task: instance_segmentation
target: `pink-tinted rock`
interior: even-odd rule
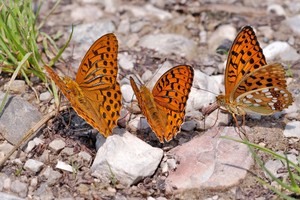
[[[166,180],[167,192],[178,192],[190,189],[215,189],[220,188],[224,189],[235,185],[246,176],[248,170],[251,166],[253,162],[251,154],[246,145],[219,137],[222,136],[226,136],[239,139],[238,133],[236,131],[233,127],[215,127],[215,128],[208,130],[205,134],[190,141],[169,151],[170,154],[177,159],[178,163],[176,170],[170,172]]]

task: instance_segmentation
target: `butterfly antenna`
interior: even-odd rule
[[[219,94],[213,92],[205,89],[200,88],[200,90],[202,90],[215,95],[218,96]],[[193,87],[193,86],[192,85],[192,87]],[[194,88],[195,88],[195,87],[194,86]]]
[[[163,66],[164,64],[168,59],[166,58],[163,59],[165,60],[161,61],[161,62],[158,66],[157,70],[153,73],[152,77],[146,82],[149,83],[150,83],[155,76]]]

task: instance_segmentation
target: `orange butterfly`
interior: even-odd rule
[[[267,65],[266,60],[253,29],[249,26],[245,26],[238,34],[233,43],[228,56],[225,73],[225,95],[219,95],[217,98],[217,102],[219,106],[224,108],[231,113],[237,124],[236,115],[243,115],[243,122],[245,122],[245,117],[246,113],[257,113],[263,115],[269,115],[282,110],[292,104],[293,100],[291,93],[286,88],[285,71],[281,64],[277,63]]]
[[[66,76],[61,79],[50,67],[46,66],[44,67],[52,79],[71,103],[74,110],[84,119],[106,137],[112,133],[112,129],[116,126],[117,121],[120,116],[121,102],[121,95],[120,86],[116,79],[118,71],[117,61],[118,45],[118,41],[114,34],[110,33],[103,36],[96,41],[87,52],[80,65],[77,74],[75,82],[69,77]]]
[[[139,89],[134,81],[132,77],[130,77],[130,82],[135,94],[138,101],[139,106],[143,114],[146,118],[153,131],[161,143],[164,143],[165,140],[170,141],[177,134],[182,123],[184,119],[185,113],[185,107],[192,84],[194,72],[192,67],[185,65],[181,65],[173,68],[164,73],[156,83],[151,93],[149,89],[145,85],[141,85]]]

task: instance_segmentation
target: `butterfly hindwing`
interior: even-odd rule
[[[285,73],[283,67],[278,63],[273,63],[275,64],[266,65],[254,71],[249,75],[244,77],[241,82],[238,88],[236,93],[240,94],[239,95],[236,100],[238,102],[242,102],[247,110],[258,113],[264,115],[272,114],[277,111],[280,111],[288,107],[293,100],[291,94],[285,89],[286,87]]]

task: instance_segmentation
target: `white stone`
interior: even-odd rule
[[[28,160],[27,160],[24,166],[25,169],[28,170],[29,170],[36,173],[40,171],[42,168],[44,164],[41,162],[36,160],[30,159]]]
[[[131,85],[127,84],[125,84],[121,86],[122,98],[123,96],[124,101],[128,103],[132,102],[132,101],[134,98],[134,93],[132,88]]]
[[[214,188],[229,188],[237,184],[246,177],[247,173],[253,163],[252,155],[247,146],[245,145],[228,139],[220,138],[220,136],[226,136],[231,138],[240,139],[234,127],[216,127],[211,129],[199,137],[195,137],[190,141],[174,148],[168,152],[169,156],[176,158],[177,162],[176,170],[171,170],[168,177],[166,179],[166,189],[167,193],[173,193],[175,188],[178,193],[182,191],[197,189],[198,190]]]
[[[11,190],[13,193],[17,193],[19,195],[17,196],[23,197],[23,198],[27,196],[28,189],[28,185],[27,184],[22,182],[18,180],[14,180],[16,181],[12,181],[11,186]]]
[[[63,149],[65,147],[66,143],[61,139],[57,139],[53,140],[53,141],[49,143],[49,148],[56,153]]]
[[[117,10],[120,6],[121,1],[119,0],[105,0],[101,1],[97,1],[97,2],[101,2],[105,7],[105,11],[109,13],[116,13]]]
[[[11,182],[12,182],[10,178],[6,178],[3,183],[3,188],[6,190],[10,190],[11,186]]]
[[[56,167],[54,168],[58,169],[70,172],[73,172],[73,169],[71,165],[64,163],[66,162],[58,161]]]
[[[36,177],[32,177],[30,181],[30,186],[35,187],[37,186],[38,182],[38,178]]]
[[[128,55],[128,53],[119,53],[118,56],[119,59],[118,60],[119,65],[122,69],[131,71],[134,67],[134,61],[131,55]]]
[[[92,158],[90,154],[84,151],[82,151],[78,153],[78,156],[84,160],[85,161],[89,163],[90,162]]]
[[[293,122],[288,122],[286,125],[284,130],[283,133],[285,137],[295,137],[299,139],[300,139],[300,121],[291,121]]]
[[[204,107],[208,105],[216,100],[216,94],[220,94],[220,84],[213,78],[203,73],[199,70],[194,70],[194,79],[193,86],[189,95],[188,102],[187,100],[186,112],[192,111],[195,110],[199,110]]]
[[[91,168],[92,172],[92,176],[96,177],[103,181],[110,181],[113,175],[121,184],[129,186],[136,183],[145,177],[150,176],[154,173],[163,155],[163,151],[161,149],[152,147],[143,141],[128,132],[124,132],[124,130],[119,130],[125,133],[112,135],[108,137],[106,141],[99,149],[93,164]]]
[[[51,100],[52,96],[50,92],[48,91],[41,93],[39,97],[40,101],[47,101]]]
[[[281,5],[277,4],[270,4],[272,5],[268,5],[267,10],[268,12],[272,14],[276,14],[278,16],[286,16],[286,13],[284,9]]]
[[[36,136],[33,140],[37,146],[38,145],[42,144],[45,142],[43,140],[37,137]]]
[[[34,141],[30,140],[32,141],[29,141],[25,150],[26,153],[30,152],[36,145]]]
[[[297,52],[297,50],[290,46],[287,42],[275,41],[274,41],[263,49],[264,54],[266,58],[266,60],[270,60],[279,59],[283,61],[296,61],[300,59],[300,55]]]
[[[122,9],[128,11],[129,11],[136,17],[143,17],[141,18],[149,17],[151,16],[156,17],[161,20],[164,20],[171,19],[173,15],[168,12],[161,9],[159,9],[150,4],[148,4],[143,7],[139,6],[127,5],[122,6]]]
[[[142,47],[155,50],[159,53],[166,55],[170,55],[173,54],[191,59],[195,58],[198,56],[196,43],[192,40],[188,38],[178,34],[164,34],[160,33],[162,34],[150,34],[145,36],[140,39],[139,44]]]

